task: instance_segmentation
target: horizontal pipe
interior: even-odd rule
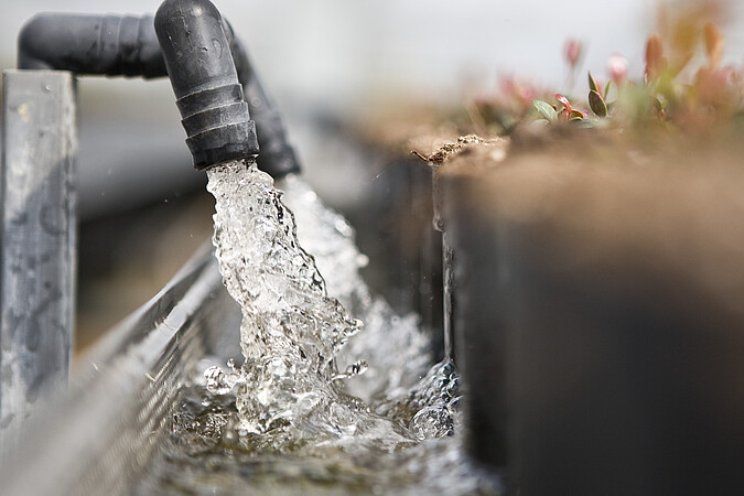
[[[67,70],[81,75],[140,76],[147,78],[164,77],[168,74],[155,30],[152,16],[135,17],[129,16],[97,16],[57,13],[43,13],[35,16],[24,26],[19,36],[18,67],[22,69],[44,69]],[[256,125],[261,154],[258,158],[258,167],[276,178],[301,171],[301,165],[287,137],[286,129],[276,106],[264,89],[251,63],[246,50],[228,23],[224,21],[224,28],[236,67],[237,74],[251,115]]]
[[[33,17],[21,30],[18,41],[18,69],[64,70],[80,74],[119,76],[139,76],[147,78],[162,77],[167,73],[154,30],[152,16],[81,15],[70,14],[42,13]]]

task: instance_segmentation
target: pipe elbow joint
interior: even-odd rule
[[[231,160],[254,160],[258,154],[258,143],[255,124],[250,118],[248,106],[244,99],[243,89],[238,79],[224,20],[214,5],[209,0],[166,0],[156,12],[154,24],[167,70],[175,95],[190,149],[197,169],[204,169]]]
[[[44,70],[53,69],[47,59],[46,43],[40,34],[44,33],[45,36],[55,26],[50,20],[51,16],[47,14],[37,14],[24,24],[18,36],[18,61],[17,65],[21,69]]]

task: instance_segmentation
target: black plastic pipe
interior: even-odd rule
[[[86,15],[42,13],[35,16],[24,26],[19,35],[18,46],[18,68],[23,69],[65,70],[80,74],[139,76],[149,78],[166,76],[166,71],[153,25],[153,16],[140,17],[107,15],[98,16]]]
[[[244,99],[221,15],[209,0],[166,0],[157,11],[154,23],[168,73],[182,118],[182,123],[187,133],[187,143],[193,155],[195,168],[202,169],[230,160],[255,159],[259,152],[255,124],[250,118],[248,106]]]
[[[168,75],[154,25],[152,16],[137,17],[125,16],[92,16],[57,13],[43,13],[35,16],[24,26],[19,37],[18,68],[23,69],[43,69],[68,70],[80,75],[141,76],[148,78],[163,77]],[[265,91],[251,64],[244,46],[234,34],[228,23],[223,20],[223,26],[233,57],[237,73],[250,114],[255,123],[261,152],[258,161],[259,168],[277,179],[302,170],[292,146],[289,143],[284,125],[276,107]]]
[[[299,173],[302,169],[293,147],[288,143],[287,133],[281,115],[272,99],[268,96],[254,70],[243,44],[233,35],[229,24],[226,25],[232,40],[231,48],[239,79],[243,85],[244,94],[249,106],[250,113],[256,124],[261,152],[258,157],[258,168],[278,179],[292,173]]]

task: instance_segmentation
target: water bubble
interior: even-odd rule
[[[412,433],[420,440],[433,439],[451,435],[453,434],[453,427],[452,416],[444,408],[438,407],[426,407],[416,413],[411,421],[409,428]]]
[[[215,394],[224,394],[231,389],[227,386],[226,375],[222,369],[218,366],[211,366],[204,371],[205,383],[207,390]]]

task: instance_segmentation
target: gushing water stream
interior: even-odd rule
[[[348,392],[368,402],[376,400],[412,386],[424,375],[431,364],[431,359],[428,339],[420,330],[416,314],[399,317],[383,299],[373,297],[358,270],[367,264],[367,259],[356,247],[353,230],[342,216],[324,206],[313,190],[298,176],[290,176],[283,180],[284,202],[294,213],[300,245],[313,255],[317,268],[324,277],[328,295],[336,299],[355,317],[363,322],[363,330],[351,336],[346,345],[340,349],[337,358],[342,369],[361,363],[366,365],[364,373],[351,377],[343,383]]]
[[[325,208],[312,190],[296,176],[284,180],[286,207],[271,178],[251,164],[233,162],[210,169],[208,189],[216,198],[214,243],[225,287],[242,308],[241,349],[246,361],[239,367],[210,367],[205,374],[206,384],[185,389],[181,410],[175,415],[168,463],[151,477],[170,492],[180,494],[183,480],[176,484],[171,477],[176,470],[194,494],[230,494],[239,490],[271,490],[272,494],[324,493],[496,494],[495,485],[467,463],[462,453],[460,436],[455,434],[457,422],[457,378],[450,363],[430,367],[427,342],[414,315],[399,318],[383,300],[373,297],[357,271],[366,261],[354,244],[352,229],[341,216]]]
[[[240,162],[210,169],[208,190],[216,197],[215,229],[214,240],[217,257],[227,290],[242,308],[241,346],[244,357],[243,380],[237,401],[243,427],[247,432],[277,437],[279,443],[292,443],[301,440],[309,446],[345,445],[350,439],[367,441],[392,449],[408,440],[393,423],[369,413],[364,404],[342,394],[336,383],[342,375],[337,368],[336,355],[350,337],[359,331],[361,322],[350,317],[338,300],[327,295],[325,283],[313,260],[298,243],[293,215],[280,201],[281,193],[273,187],[273,180],[253,166],[247,167]]]

